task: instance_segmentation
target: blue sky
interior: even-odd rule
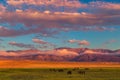
[[[61,2],[63,1],[51,1],[49,2],[46,0],[44,2],[37,0],[36,1],[32,0],[25,0],[25,2],[22,2],[22,0],[17,1],[15,0],[1,0],[0,3],[0,50],[11,50],[34,49],[52,49],[60,47],[71,47],[75,48],[77,47],[84,48],[82,47],[95,48],[100,48],[116,50],[114,49],[120,49],[120,36],[119,38],[120,30],[120,1],[118,0],[81,0],[72,2],[68,0],[68,1]]]

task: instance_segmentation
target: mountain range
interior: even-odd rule
[[[8,59],[13,60],[33,60],[48,61],[65,61],[80,62],[120,62],[120,49],[116,50],[102,49],[97,49],[81,48],[69,48],[63,47],[61,48],[57,48],[53,50],[47,50],[45,51],[32,49],[30,50],[25,50],[11,51],[13,50],[5,51],[0,51],[0,59],[3,60],[5,59],[10,60]]]

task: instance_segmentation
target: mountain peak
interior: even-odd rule
[[[97,49],[81,48],[75,48],[64,47],[60,48],[57,48],[53,50],[42,51],[40,50],[23,50],[11,51],[13,50],[5,51],[1,51],[0,54],[0,59],[23,59],[23,60],[25,59],[30,60],[28,59],[32,60],[30,59],[35,60],[50,61],[108,61],[112,62],[110,61],[119,62],[120,60],[120,50],[118,50],[120,49],[116,50],[112,51],[114,50],[104,49]]]

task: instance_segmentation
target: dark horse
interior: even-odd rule
[[[73,73],[70,71],[68,71],[67,74],[70,75]]]
[[[79,74],[85,75],[85,71],[78,71]]]

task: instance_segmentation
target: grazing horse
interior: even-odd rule
[[[48,70],[56,72],[56,70],[54,69],[50,69]]]
[[[78,70],[80,69],[77,67],[76,67],[72,69],[73,71]]]
[[[85,68],[85,70],[89,70],[89,68]]]
[[[63,69],[59,69],[58,72],[64,72],[64,70]]]
[[[79,74],[85,75],[85,71],[78,71]]]
[[[68,71],[67,74],[70,75],[73,73],[70,71]]]

